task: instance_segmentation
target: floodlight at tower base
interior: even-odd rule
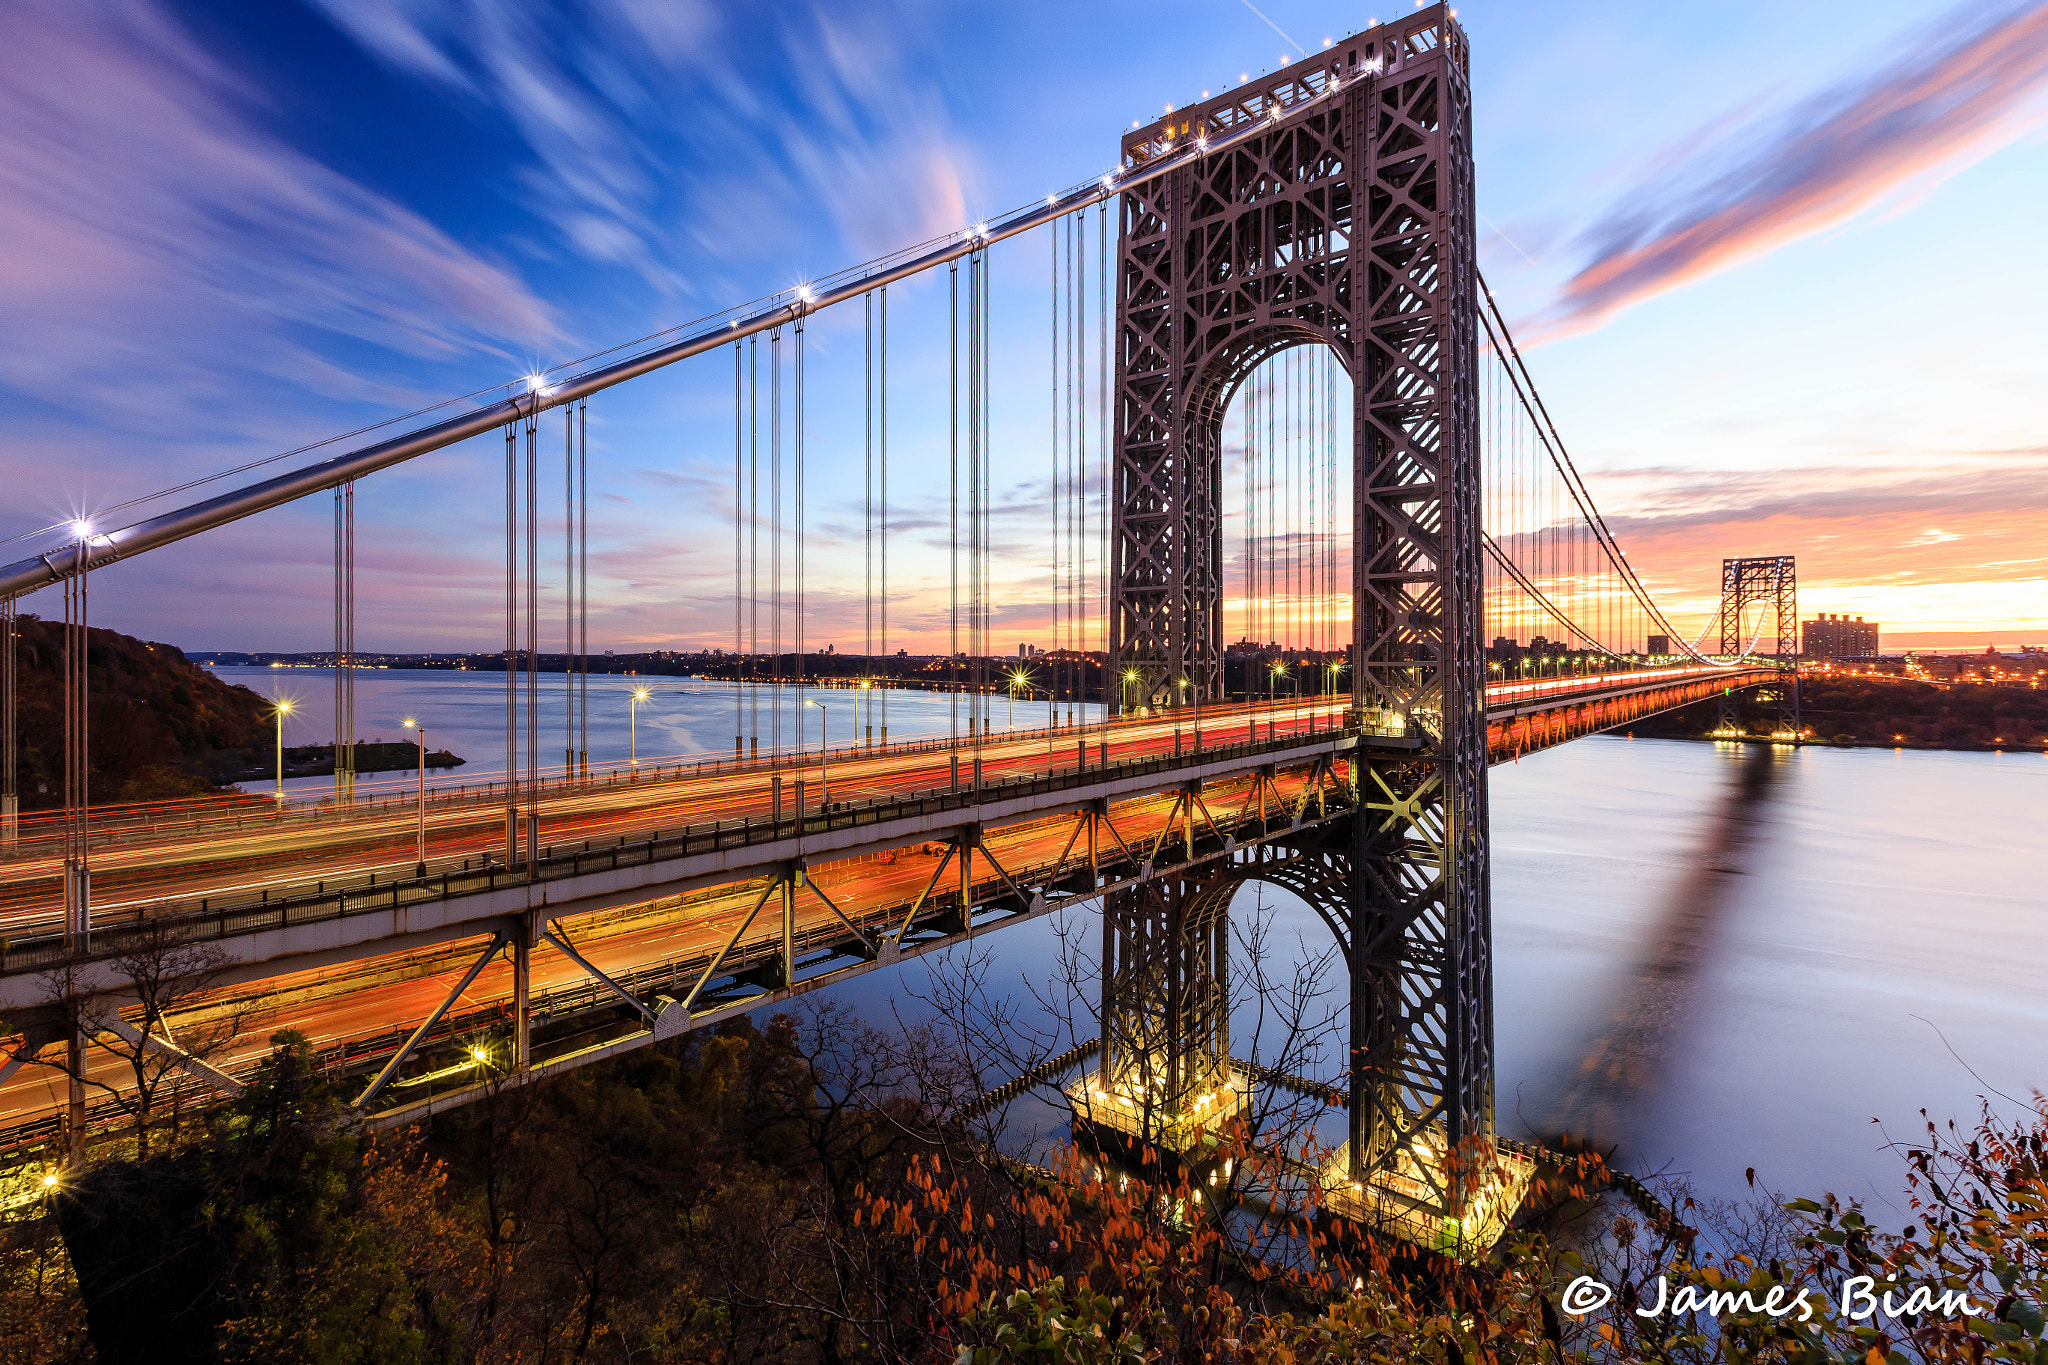
[[[1189,1095],[1183,1104],[1173,1109],[1157,1098],[1148,1101],[1130,1085],[1106,1085],[1099,1070],[1082,1074],[1067,1084],[1065,1090],[1078,1119],[1138,1140],[1185,1153],[1199,1143],[1214,1143],[1232,1119],[1238,1118],[1249,1108],[1252,1082],[1248,1074],[1232,1068],[1226,1081],[1205,1092]]]
[[[1338,1147],[1322,1168],[1323,1211],[1458,1260],[1488,1252],[1510,1225],[1536,1172],[1533,1159],[1482,1139],[1468,1144],[1465,1168],[1454,1181],[1445,1157],[1445,1140],[1441,1127],[1429,1126],[1377,1168],[1361,1176],[1352,1175],[1348,1143]],[[1465,1187],[1453,1201],[1447,1201],[1440,1191]]]

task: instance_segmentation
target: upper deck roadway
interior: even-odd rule
[[[1416,741],[1342,729],[1343,699],[1310,698],[1203,708],[1198,739],[1193,711],[1066,729],[1001,732],[973,745],[945,740],[832,750],[822,772],[818,753],[654,763],[543,783],[540,860],[505,867],[503,791],[428,794],[426,876],[416,876],[417,806],[409,795],[347,809],[298,807],[252,814],[249,803],[109,822],[93,843],[93,951],[67,957],[59,937],[61,849],[25,821],[22,842],[0,870],[0,1012],[34,1040],[61,971],[71,989],[117,988],[140,923],[174,927],[181,940],[207,942],[212,991],[179,1007],[194,1018],[231,1009],[245,1017],[241,1041],[212,1062],[230,1075],[254,1063],[277,1028],[300,1028],[343,1073],[382,1061],[475,968],[459,1004],[423,1033],[410,1076],[397,1073],[372,1109],[396,1122],[460,1100],[479,1079],[468,1048],[502,1035],[516,982],[506,942],[554,930],[529,959],[534,1070],[559,1069],[1103,893],[1114,887],[1265,844],[1350,811],[1349,756],[1359,747],[1394,753]],[[1489,741],[1496,762],[1777,675],[1769,668],[1682,667],[1497,683],[1488,688]],[[0,1119],[15,1146],[42,1135],[65,1105],[62,1076],[36,1064],[0,1064]]]

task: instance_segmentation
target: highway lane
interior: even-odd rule
[[[907,796],[951,787],[953,755],[959,754],[962,781],[970,780],[973,755],[981,754],[985,783],[1071,766],[1078,742],[1087,742],[1091,764],[1105,741],[1111,763],[1170,753],[1178,727],[1185,745],[1193,744],[1194,715],[1184,712],[1076,729],[1001,732],[954,749],[919,741],[883,749],[834,750],[822,769],[814,750],[736,767],[730,759],[646,761],[639,773],[617,770],[582,779],[559,776],[539,793],[543,848],[642,841],[658,830],[770,815],[773,777],[783,776],[787,803],[800,777],[813,809],[826,786],[838,803]],[[94,908],[115,919],[148,905],[275,892],[411,874],[416,862],[416,807],[387,803],[365,812],[290,810],[238,817],[235,829],[178,823],[132,834],[93,856]],[[446,796],[428,801],[426,853],[430,871],[453,870],[502,854],[504,824],[502,799]],[[61,922],[61,859],[46,840],[0,862],[0,933],[16,937],[52,932]],[[1204,746],[1242,742],[1250,733],[1285,735],[1337,724],[1345,704],[1341,698],[1285,699],[1204,709],[1201,719]],[[1489,706],[1496,709],[1570,698],[1635,682],[1662,683],[1713,674],[1719,670],[1693,668],[1498,682],[1488,687]]]
[[[180,831],[131,839],[94,854],[94,907],[109,915],[165,901],[187,902],[321,882],[366,879],[370,873],[410,876],[416,861],[416,809],[402,806],[347,820],[310,820],[286,811],[242,829],[194,835]],[[643,840],[656,831],[712,822],[769,816],[773,779],[783,777],[785,809],[793,809],[796,781],[804,779],[810,809],[828,787],[833,801],[858,803],[950,788],[954,751],[919,743],[875,751],[845,750],[830,754],[822,783],[817,754],[703,773],[666,764],[669,776],[559,783],[541,793],[542,848]],[[962,783],[971,782],[973,755],[981,754],[985,784],[1071,766],[1085,737],[1090,765],[1100,761],[1101,727],[997,736],[959,749]],[[19,936],[61,924],[61,860],[47,851],[0,862],[0,932]],[[428,802],[427,862],[436,871],[503,852],[503,806],[491,801]],[[1280,736],[1332,725],[1343,709],[1340,701],[1295,705],[1285,702],[1203,715],[1204,745],[1243,742],[1249,723]],[[1174,748],[1175,721],[1170,717],[1116,722],[1107,733],[1111,763],[1158,756]],[[1193,745],[1192,720],[1183,725],[1183,744]]]

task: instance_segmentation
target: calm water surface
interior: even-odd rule
[[[403,719],[416,717],[428,727],[430,748],[450,751],[466,761],[461,768],[431,778],[435,785],[501,777],[505,767],[504,674],[441,670],[359,669],[354,693],[359,741],[409,741]],[[637,750],[641,762],[731,754],[737,689],[727,682],[674,676],[592,675],[588,681],[588,756],[593,764],[626,761],[634,743],[633,690],[644,687],[653,694],[637,707]],[[753,687],[746,711],[763,748],[800,741],[816,751],[822,726],[833,747],[853,743],[870,722],[866,701],[855,690],[782,687],[777,728],[777,690]],[[333,674],[328,669],[222,666],[209,670],[224,680],[248,687],[263,697],[293,702],[284,733],[287,746],[333,742]],[[874,711],[877,739],[885,712],[891,740],[931,738],[952,732],[954,698],[946,694],[895,690]],[[542,765],[561,765],[567,743],[565,674],[541,674],[539,754]],[[1012,722],[1020,729],[1044,724],[1047,705],[996,698],[990,719],[998,730]],[[311,799],[332,790],[332,779],[289,779],[286,788]],[[403,786],[410,776],[384,775],[363,780]],[[960,700],[960,727],[966,724],[965,700]]]
[[[1777,753],[1695,743],[1593,737],[1494,770],[1491,778],[1500,1128],[1530,1138],[1560,1129],[1559,1096],[1583,1085],[1588,1057],[1628,1063],[1636,1083],[1606,1096],[1593,1137],[1631,1171],[1687,1174],[1707,1194],[1742,1196],[1746,1167],[1773,1189],[1897,1202],[1903,1176],[1884,1136],[1911,1137],[1923,1107],[1939,1118],[1974,1119],[1982,1097],[2011,1112],[1993,1089],[2022,1100],[2048,1081],[2048,893],[2041,874],[2041,831],[2048,826],[2048,762],[2042,756],[1814,749]],[[993,936],[984,945],[1020,1000],[1046,990],[1058,955],[1054,927],[1044,920]],[[839,992],[877,1019],[903,1008],[927,969],[917,965],[848,982]],[[1326,952],[1329,933],[1305,907],[1271,894],[1276,951],[1297,958]],[[1253,1012],[1243,1000],[1232,1011],[1239,1055]],[[1333,1078],[1342,1062],[1331,1047],[1321,1075]]]
[[[1500,1127],[1514,1134],[1588,1131],[1631,1170],[1689,1173],[1709,1194],[1738,1195],[1747,1166],[1774,1189],[1895,1200],[1902,1180],[1885,1136],[1910,1137],[1922,1106],[1938,1118],[1972,1119],[1982,1097],[2007,1110],[2048,1081],[2048,893],[2040,860],[2048,817],[2048,760],[2039,755],[1811,749],[1776,753],[1694,743],[1598,737],[1495,769],[1491,776]],[[426,716],[433,744],[467,757],[466,780],[503,770],[502,676],[390,670],[362,674],[357,693],[362,738],[401,739],[404,715]],[[734,716],[731,688],[695,679],[591,678],[592,759],[625,757],[630,689],[651,684],[657,697],[640,708],[641,757],[729,752]],[[1053,978],[1058,925],[1041,920],[983,939],[994,984],[1026,1004]],[[220,668],[221,677],[297,698],[304,711],[286,741],[306,744],[327,739],[331,680],[324,671]],[[930,967],[916,963],[849,981],[832,992],[877,1022],[916,1009]],[[1298,903],[1269,891],[1276,973],[1329,950],[1328,931]],[[898,692],[889,701],[892,738],[947,733],[947,697]],[[544,679],[543,755],[560,754],[562,678]],[[834,743],[854,738],[852,692],[823,691]],[[1247,1050],[1255,1002],[1235,1002],[1236,1051]],[[1070,925],[1092,950],[1093,919]],[[1320,1073],[1335,1076],[1342,1058],[1329,1048]],[[1043,705],[1016,714],[1020,727],[1042,718]],[[1254,893],[1244,892],[1234,912],[1247,919]]]

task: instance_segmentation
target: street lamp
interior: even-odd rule
[[[402,721],[402,727],[416,731],[418,739],[418,780],[417,855],[416,876],[422,877],[426,875],[425,842],[425,779],[427,748],[424,726],[414,718],[407,718]]]
[[[1129,697],[1130,684],[1138,679],[1138,671],[1134,668],[1127,668],[1122,676],[1124,703],[1123,709],[1127,712],[1130,708]]]
[[[287,699],[277,699],[274,705],[274,714],[276,722],[276,799],[281,806],[286,796],[282,785],[283,777],[283,750],[282,735],[284,718],[293,712],[293,703]]]
[[[819,709],[821,714],[820,738],[821,742],[821,810],[829,805],[829,782],[827,738],[828,705],[812,700],[806,700],[804,706]]]
[[[636,687],[631,694],[629,724],[630,764],[631,768],[637,768],[637,705],[651,697],[651,691],[644,687]]]

